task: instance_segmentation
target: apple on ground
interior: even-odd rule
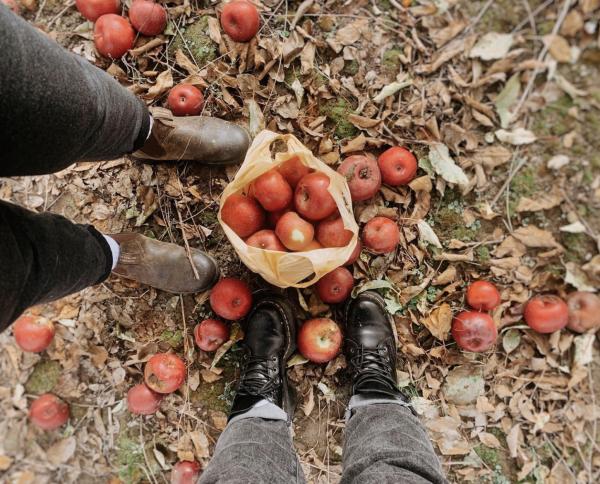
[[[316,318],[307,321],[301,326],[297,340],[298,348],[301,354],[310,361],[317,363],[324,363],[330,361],[339,354],[342,343],[342,334],[339,326],[332,320],[328,318]]]
[[[373,197],[381,187],[381,174],[377,161],[370,157],[362,155],[352,155],[345,159],[339,167],[337,171],[347,180],[351,195],[353,201],[362,201],[367,200]]]
[[[185,379],[186,371],[186,366],[182,359],[172,353],[159,353],[152,356],[146,363],[144,371],[144,377],[146,385],[152,390],[158,393],[165,394],[174,392],[182,385]]]
[[[238,320],[247,315],[251,308],[252,302],[252,294],[250,288],[247,283],[239,279],[233,278],[223,278],[212,289],[210,295],[210,304],[213,311],[218,315],[227,320]]]
[[[492,347],[495,343],[498,333],[496,325],[489,314],[475,311],[463,311],[454,317],[451,327],[451,333],[457,344],[461,348],[473,352],[483,352]]]

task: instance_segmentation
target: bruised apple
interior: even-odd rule
[[[50,345],[55,335],[55,331],[53,323],[47,319],[42,317],[36,317],[29,315],[23,315],[16,320],[13,326],[13,333],[17,344],[23,351],[32,352],[42,352]]]
[[[362,244],[360,240],[361,239],[357,239],[357,243],[353,251],[348,259],[345,264],[346,266],[354,264],[354,263],[358,258],[359,257],[362,250]]]
[[[351,240],[354,234],[349,230],[345,229],[343,220],[339,215],[333,218],[331,217],[319,222],[316,228],[316,238],[323,247],[345,247]]]
[[[221,215],[222,219],[239,237],[244,238],[253,234],[262,228],[265,223],[265,214],[262,208],[254,199],[241,194],[233,194],[227,198],[222,208]]]
[[[221,15],[221,24],[224,31],[236,42],[248,42],[257,34],[260,24],[260,17],[257,8],[252,4],[245,0],[235,0],[225,5]]]
[[[56,396],[49,393],[45,393],[32,402],[29,411],[29,418],[34,425],[43,430],[53,430],[63,425],[68,421],[70,413],[68,405]]]
[[[264,229],[257,232],[245,240],[247,245],[265,250],[269,250],[285,252],[287,251],[285,246],[281,242],[273,230]]]
[[[266,211],[277,211],[285,208],[290,205],[293,197],[292,189],[288,183],[278,170],[273,169],[261,175],[253,181],[252,186],[253,195]]]
[[[365,247],[376,253],[380,254],[393,252],[398,244],[400,239],[400,233],[397,224],[389,218],[378,216],[370,220],[363,229],[362,240]]]
[[[293,157],[279,165],[277,169],[292,188],[296,189],[295,188],[302,177],[310,173],[311,169],[302,163],[298,156],[293,156]]]
[[[155,392],[142,383],[134,386],[127,392],[127,403],[129,411],[134,414],[145,415],[153,414],[159,409],[163,396],[160,394]]]
[[[345,159],[339,167],[337,171],[346,178],[353,201],[361,201],[369,199],[375,195],[381,186],[381,174],[376,160],[366,156],[360,155],[354,155]]]
[[[194,116],[200,114],[203,105],[204,99],[202,92],[197,88],[190,84],[179,84],[172,89],[169,93],[167,101],[169,107],[175,116]]]
[[[329,361],[336,357],[340,350],[342,342],[342,334],[339,326],[332,320],[328,318],[317,318],[306,321],[300,328],[297,340],[298,349],[303,356],[309,360],[316,363],[324,363]]]
[[[159,353],[154,355],[147,361],[144,371],[145,384],[152,390],[158,393],[165,394],[174,392],[183,384],[186,372],[186,366],[182,359],[176,355],[171,353]]]
[[[313,225],[303,219],[295,212],[287,212],[281,217],[276,226],[275,231],[276,235],[286,248],[293,251],[303,251],[311,243],[314,237],[314,229]]]
[[[228,325],[221,321],[214,319],[205,319],[194,328],[194,336],[196,344],[201,350],[208,352],[216,351],[222,344],[229,340],[230,332]]]
[[[594,328],[600,327],[600,298],[596,295],[590,292],[577,291],[568,295],[567,302],[569,312],[568,319],[568,328],[574,331],[581,333]]]
[[[481,311],[489,311],[494,309],[501,303],[501,297],[499,291],[493,283],[479,279],[468,286],[466,294],[467,303],[474,309]]]
[[[321,220],[333,214],[337,208],[335,201],[328,190],[330,184],[330,180],[324,173],[314,172],[306,175],[299,181],[295,191],[294,201],[296,209],[301,216],[309,220],[314,221]]]
[[[392,147],[381,154],[378,159],[378,164],[380,169],[383,182],[389,185],[394,186],[405,185],[409,183],[415,178],[418,166],[415,156],[405,148],[401,147]]]
[[[496,325],[489,314],[475,311],[463,311],[454,317],[452,322],[451,333],[457,344],[462,349],[473,352],[482,352],[487,350],[494,345],[498,334]]]
[[[316,289],[319,296],[322,301],[329,304],[339,303],[348,298],[352,290],[354,283],[354,279],[349,270],[344,267],[339,267],[322,277],[316,284]]]
[[[75,4],[77,9],[84,17],[92,22],[94,22],[103,15],[108,14],[118,14],[120,9],[120,0],[75,0]]]
[[[153,1],[147,0],[134,0],[129,9],[129,18],[131,23],[136,30],[142,34],[148,36],[155,36],[161,34],[165,29],[167,22],[167,14],[165,8],[161,5]]]
[[[210,292],[210,304],[213,311],[218,315],[228,320],[237,320],[243,318],[250,311],[252,303],[252,294],[249,286],[243,280],[232,278],[224,278],[217,283]]]
[[[565,327],[568,322],[569,312],[567,304],[560,298],[554,295],[540,295],[532,297],[526,304],[524,311],[524,318],[527,324],[535,331],[539,333],[552,333]]]
[[[170,481],[170,484],[196,484],[197,481],[200,474],[201,467],[199,463],[195,461],[179,461],[172,469]]]
[[[96,48],[101,55],[115,59],[122,57],[127,51],[133,47],[135,37],[135,33],[131,25],[127,19],[118,15],[110,13],[101,16],[96,22],[94,29],[94,41]]]

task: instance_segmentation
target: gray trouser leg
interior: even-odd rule
[[[293,447],[290,432],[285,420],[268,420],[261,418],[253,417],[237,420],[229,423],[219,438],[212,460],[200,478],[199,484],[210,484],[214,483],[229,484],[287,484],[304,483],[305,481],[297,456]]]
[[[445,483],[446,481],[439,461],[434,451],[425,429],[407,407],[394,404],[372,404],[356,408],[346,424],[342,484],[389,484]]]

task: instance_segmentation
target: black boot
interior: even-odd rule
[[[379,399],[400,399],[407,401],[406,397],[400,392],[397,386],[396,367],[396,348],[394,334],[392,327],[393,321],[390,315],[386,312],[384,299],[376,293],[371,291],[367,291],[358,295],[356,299],[350,301],[346,307],[345,322],[345,344],[344,351],[353,380],[352,395],[358,394]]]
[[[286,363],[295,350],[296,332],[296,321],[290,303],[282,297],[272,292],[261,294],[246,321],[244,328],[245,334],[242,345],[245,352],[242,360],[240,381],[230,414],[229,419],[246,412],[256,403],[265,399],[283,409],[291,419],[294,411],[294,393],[288,384],[286,373]]]

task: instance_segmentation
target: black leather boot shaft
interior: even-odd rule
[[[404,397],[397,387],[396,368],[396,347],[394,333],[392,328],[393,320],[386,310],[383,298],[373,291],[367,291],[358,295],[356,299],[350,301],[346,307],[345,321],[346,325],[345,334],[345,354],[353,380],[352,394],[363,394],[373,396],[377,398],[389,398]]]
[[[246,412],[256,403],[265,399],[282,408],[290,417],[293,413],[293,394],[287,383],[286,370],[286,363],[295,350],[296,321],[292,310],[288,302],[280,296],[274,293],[266,293],[259,296],[252,311],[246,320],[244,327],[245,334],[242,345],[244,349],[244,354],[241,365],[241,374],[240,381],[230,414],[229,419],[235,416]]]

